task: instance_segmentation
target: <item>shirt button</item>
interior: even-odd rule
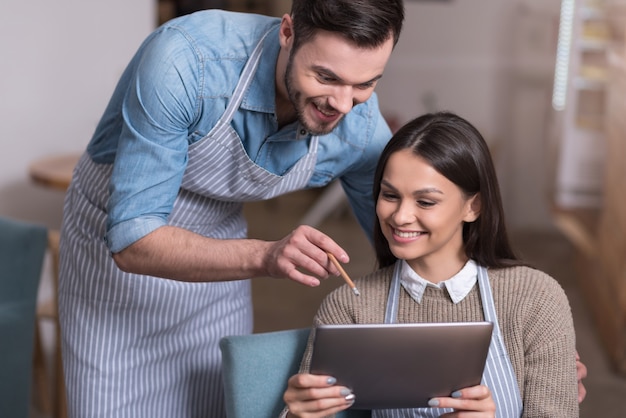
[[[301,129],[300,131],[300,135],[304,136],[305,134],[306,136],[307,132],[305,129]]]

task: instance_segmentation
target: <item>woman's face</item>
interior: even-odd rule
[[[422,158],[405,149],[392,154],[388,160],[382,177],[380,194],[377,199],[376,212],[383,234],[388,242],[391,251],[397,258],[406,260],[416,272],[431,281],[435,281],[432,272],[432,267],[449,266],[453,271],[460,262],[459,269],[467,260],[463,247],[462,231],[464,222],[472,222],[478,217],[480,203],[477,195],[467,198],[459,187],[438,172]]]

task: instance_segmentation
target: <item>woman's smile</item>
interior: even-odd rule
[[[417,231],[405,231],[398,229],[393,228],[393,234],[395,239],[396,237],[396,240],[403,240],[412,241],[422,235],[423,235],[427,234],[425,232]]]

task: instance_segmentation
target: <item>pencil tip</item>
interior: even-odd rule
[[[356,287],[355,287],[351,289],[353,290],[353,292],[356,296],[360,296],[360,293]]]

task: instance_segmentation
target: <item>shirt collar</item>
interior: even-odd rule
[[[456,304],[463,300],[469,293],[476,283],[478,271],[476,263],[470,259],[459,272],[449,279],[436,284],[430,282],[418,275],[409,265],[404,259],[402,262],[400,273],[401,284],[410,295],[416,302],[421,303],[423,295],[427,286],[437,287],[446,289],[452,301]]]
[[[248,110],[270,113],[275,112],[275,81],[276,65],[280,47],[278,36],[279,22],[275,27],[271,29],[264,41],[263,50],[256,71],[242,100],[241,107]]]

